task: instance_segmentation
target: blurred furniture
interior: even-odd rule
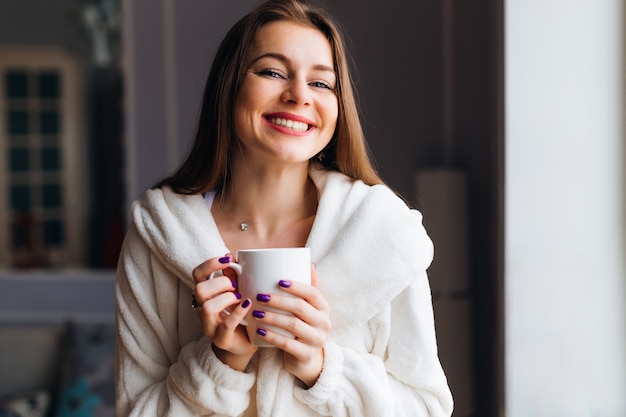
[[[2,405],[11,402],[24,407],[29,404],[33,407],[32,414],[20,414],[24,416],[36,416],[34,407],[40,407],[48,398],[46,416],[84,415],[79,412],[98,409],[98,415],[113,415],[114,285],[114,272],[74,271],[53,272],[45,271],[20,271],[0,274],[0,415],[14,415],[2,413]]]

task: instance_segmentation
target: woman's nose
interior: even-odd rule
[[[282,100],[285,102],[289,102],[294,104],[303,105],[310,105],[312,100],[309,87],[306,82],[301,80],[294,79],[287,82],[285,90],[282,95]]]

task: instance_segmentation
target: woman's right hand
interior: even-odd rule
[[[227,267],[233,256],[228,254],[221,258],[212,258],[197,266],[192,273],[195,284],[194,292],[197,303],[200,307],[197,309],[199,318],[202,322],[204,334],[212,340],[215,353],[220,360],[234,369],[244,371],[258,347],[250,343],[244,327],[240,325],[251,305],[250,300],[239,300],[240,295],[236,291],[236,283],[234,276]],[[220,269],[225,275],[209,279],[210,275]]]

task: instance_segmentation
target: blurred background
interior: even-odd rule
[[[626,416],[626,298],[624,170],[624,5],[622,0],[328,0],[323,1],[344,28],[353,60],[366,136],[384,179],[418,209],[435,244],[435,258],[430,273],[440,354],[456,403],[454,417]],[[113,415],[111,391],[115,263],[133,199],[180,164],[191,143],[204,82],[215,49],[230,26],[258,0],[0,0],[0,327],[0,409],[23,409],[22,415]]]

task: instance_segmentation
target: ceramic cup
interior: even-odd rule
[[[289,332],[266,325],[252,317],[252,310],[271,311],[283,314],[290,314],[283,311],[277,311],[267,307],[263,302],[257,301],[257,294],[274,294],[279,293],[286,295],[280,288],[279,281],[285,280],[311,283],[311,260],[309,248],[271,248],[267,249],[252,249],[240,250],[236,252],[237,263],[232,262],[228,265],[238,273],[238,290],[242,295],[242,299],[249,298],[252,302],[252,306],[242,324],[246,327],[249,340],[256,345],[266,347],[271,345],[263,341],[263,337],[257,334],[258,327],[288,336],[293,337]]]

